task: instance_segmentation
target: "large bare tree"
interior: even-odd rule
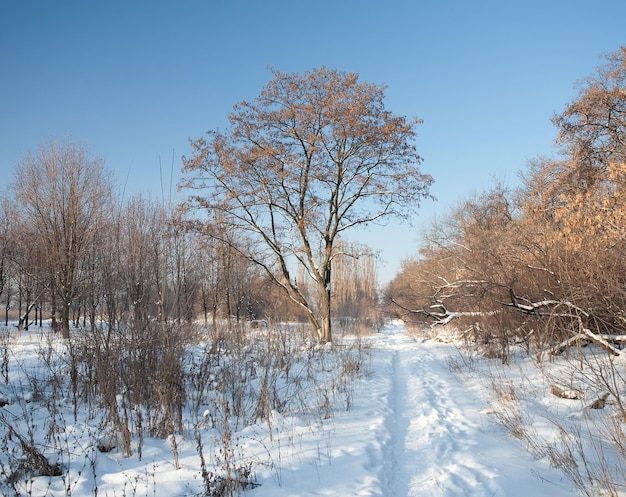
[[[414,144],[417,121],[394,115],[384,105],[384,87],[360,81],[357,74],[322,68],[299,74],[273,73],[273,78],[254,101],[238,103],[231,114],[227,131],[211,131],[207,137],[192,142],[193,154],[184,160],[182,188],[198,191],[191,194],[187,207],[205,212],[201,228],[206,231],[211,219],[220,219],[222,229],[207,231],[215,236],[225,232],[238,234],[235,248],[266,271],[272,281],[303,309],[322,342],[331,342],[331,267],[336,254],[335,242],[344,232],[369,223],[382,222],[391,216],[408,217],[428,193],[431,177],[422,173],[418,167],[421,161]],[[316,296],[308,297],[294,276],[299,265],[315,284]]]
[[[48,260],[44,262],[49,272],[51,293],[53,298],[53,318],[59,312],[61,332],[68,338],[71,307],[77,295],[77,281],[80,263],[107,211],[112,192],[112,185],[100,159],[92,157],[84,147],[75,144],[51,142],[23,159],[16,168],[14,188],[18,202],[25,212],[25,220],[32,225],[33,231],[45,247]]]

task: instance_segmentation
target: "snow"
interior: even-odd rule
[[[232,434],[237,443],[236,456],[249,462],[258,487],[240,492],[253,497],[286,496],[374,496],[387,497],[470,496],[509,497],[543,495],[561,497],[577,495],[572,483],[544,457],[532,456],[521,441],[513,437],[498,423],[493,411],[494,395],[487,377],[474,368],[463,368],[453,362],[457,352],[455,345],[407,333],[401,322],[392,322],[368,339],[371,346],[369,363],[349,387],[339,390],[332,403],[332,412],[309,416],[282,415],[274,411],[268,421],[259,421]],[[86,441],[99,437],[97,420],[64,414],[61,435],[57,435],[68,451],[59,462],[71,469],[59,477],[39,477],[23,488],[24,494],[92,496],[96,487],[98,496],[183,496],[202,495],[203,483],[196,439],[190,434],[176,437],[180,467],[175,466],[172,455],[172,440],[145,439],[141,458],[124,456],[115,450],[103,454]],[[10,391],[9,384],[1,385],[0,396],[13,402],[0,408],[3,419],[24,420],[40,421],[36,412],[28,417],[28,410],[37,408],[36,392],[28,391],[25,383],[23,392]],[[17,363],[28,369],[36,339],[29,340],[26,335],[11,346],[12,362],[10,372],[14,381],[17,377]],[[211,427],[208,409],[201,418],[205,453],[209,453]],[[41,447],[49,447],[50,440],[44,429],[24,429]],[[69,409],[67,401],[59,399],[59,410]],[[550,430],[550,423],[536,424],[536,429]],[[0,436],[4,437],[8,426],[0,423]],[[207,465],[216,459],[207,456]],[[555,398],[554,402],[573,402]],[[580,412],[574,407],[568,413]]]

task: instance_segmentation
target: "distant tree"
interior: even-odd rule
[[[100,219],[107,211],[112,192],[112,186],[100,159],[94,158],[81,145],[53,143],[40,147],[38,152],[26,156],[16,167],[14,188],[18,202],[24,210],[24,221],[31,224],[35,235],[44,245],[47,258],[45,262],[49,274],[53,303],[53,319],[58,309],[63,337],[69,337],[69,327],[71,308],[77,294],[77,281],[81,260],[94,237]]]
[[[12,259],[15,245],[14,238],[14,234],[16,222],[14,206],[5,195],[0,198],[0,300],[5,303],[5,325],[8,325],[8,314],[11,304],[11,294],[12,264]]]
[[[366,245],[358,243],[350,243],[339,239],[336,243],[337,255],[334,261],[333,278],[334,296],[334,309],[337,315],[345,318],[366,320],[374,317],[377,304],[376,273],[376,257]]]
[[[230,127],[224,132],[216,131],[192,143],[193,154],[184,160],[182,188],[199,191],[191,196],[186,208],[205,211],[205,219],[220,218],[226,225],[228,233],[239,233],[237,240],[246,242],[231,244],[245,256],[262,268],[274,283],[284,290],[291,300],[301,307],[322,342],[331,342],[331,268],[336,255],[335,241],[345,232],[361,225],[383,221],[392,216],[406,217],[428,193],[432,178],[419,170],[420,158],[414,145],[417,121],[394,115],[384,105],[384,87],[359,81],[357,74],[322,68],[299,74],[273,73],[273,78],[253,102],[240,102],[229,116]],[[315,302],[311,302],[294,276],[300,265],[316,287]],[[197,227],[204,230],[211,224],[198,221]],[[208,234],[218,236],[224,229]]]
[[[160,253],[159,249],[162,242],[164,218],[162,210],[158,204],[143,197],[139,196],[131,199],[123,208],[123,213],[120,217],[118,264],[121,270],[122,292],[126,300],[121,307],[128,311],[128,321],[136,328],[145,327],[149,321],[157,317],[156,305],[160,300],[160,289],[155,285],[156,275],[163,264],[155,255]]]
[[[273,311],[277,304],[277,300],[268,288],[268,283],[264,274],[257,267],[227,244],[217,239],[208,239],[202,236],[194,236],[193,241],[193,250],[195,263],[197,267],[198,303],[206,325],[209,325],[209,313],[213,329],[217,329],[217,321],[218,315],[227,320],[227,327],[231,328],[233,317],[236,322],[243,318],[250,319],[259,319],[270,315],[274,317]],[[284,314],[280,319],[289,319]]]
[[[194,240],[196,245],[195,250],[200,271],[199,277],[200,281],[200,304],[204,320],[205,326],[209,324],[209,313],[211,316],[211,323],[214,329],[216,329],[217,323],[217,317],[220,305],[222,301],[222,291],[223,284],[221,259],[220,243],[212,243],[212,240],[204,240],[197,238]]]

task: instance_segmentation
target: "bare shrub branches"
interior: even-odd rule
[[[614,355],[620,355],[626,328],[626,293],[624,289],[625,260],[626,180],[624,110],[626,106],[626,51],[622,47],[584,83],[578,96],[553,122],[558,126],[562,160],[541,158],[532,161],[522,177],[522,186],[513,192],[498,185],[464,202],[450,215],[434,224],[426,235],[419,259],[409,262],[388,289],[388,300],[405,317],[436,324],[447,324],[455,320],[461,330],[473,327],[476,340],[484,342],[498,341],[504,359],[508,345],[517,341],[552,354],[561,352],[567,347],[593,343]]]
[[[146,444],[158,437],[170,444],[173,466],[177,467],[180,450],[191,443],[197,448],[205,489],[215,495],[235,495],[242,489],[254,487],[254,469],[257,464],[272,465],[257,454],[254,459],[246,459],[239,447],[247,442],[244,427],[264,426],[271,445],[291,444],[292,428],[285,420],[294,415],[310,424],[312,429],[324,429],[324,421],[337,409],[351,409],[351,384],[356,377],[367,372],[369,351],[365,339],[353,338],[334,346],[322,346],[312,340],[304,327],[295,325],[252,327],[245,325],[229,329],[225,323],[218,329],[193,329],[185,325],[166,325],[155,321],[145,328],[110,330],[106,327],[73,329],[69,341],[49,332],[40,333],[36,351],[24,350],[28,361],[12,358],[10,383],[3,386],[3,392],[13,390],[0,414],[0,442],[5,449],[0,459],[0,489],[27,489],[28,481],[44,475],[65,478],[70,489],[90,473],[97,475],[97,452],[117,453],[121,457],[143,459]],[[30,460],[30,467],[22,466],[25,459]]]

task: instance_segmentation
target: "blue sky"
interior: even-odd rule
[[[200,138],[207,130],[225,126],[233,104],[254,98],[271,77],[268,66],[284,72],[299,72],[322,66],[357,72],[364,81],[387,85],[387,107],[397,114],[423,119],[417,144],[424,161],[422,168],[436,179],[432,191],[439,201],[425,203],[413,228],[395,225],[359,234],[360,239],[382,253],[382,281],[392,277],[402,259],[415,253],[419,232],[435,214],[442,214],[461,199],[490,186],[494,177],[512,186],[530,158],[554,153],[555,131],[549,120],[576,95],[574,84],[601,63],[600,56],[626,44],[626,3],[622,0],[433,1],[327,1],[98,1],[55,1],[3,0],[0,4],[0,186],[6,188],[13,179],[14,164],[49,138],[85,143],[95,155],[102,157],[128,193],[146,192],[158,197],[178,180],[182,154],[189,154],[188,138]]]

